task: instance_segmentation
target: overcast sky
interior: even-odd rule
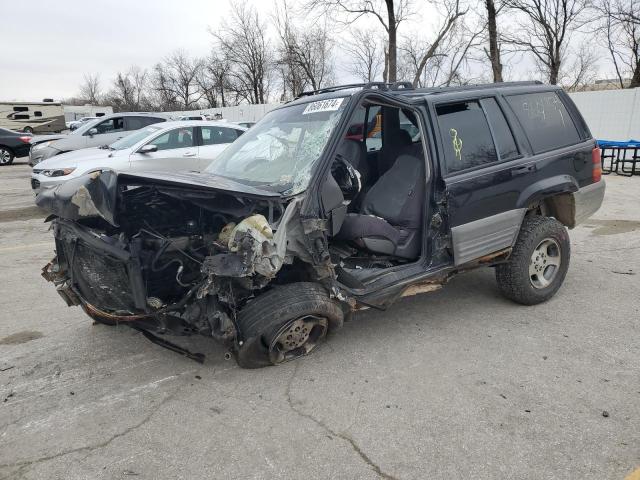
[[[2,21],[0,47],[0,100],[15,100],[38,101],[46,97],[58,99],[75,95],[85,73],[99,73],[105,88],[118,70],[126,70],[133,63],[148,68],[175,49],[183,49],[193,56],[203,56],[209,53],[212,41],[207,27],[215,27],[228,10],[228,2],[224,0],[127,0],[110,0],[106,2],[71,0],[56,1],[48,0],[31,0],[27,3],[11,0],[0,0],[0,17]]]
[[[0,47],[0,100],[40,101],[44,98],[63,99],[77,95],[84,73],[99,74],[103,91],[108,90],[117,71],[127,71],[132,64],[148,68],[175,50],[182,49],[192,56],[208,55],[213,44],[209,29],[215,29],[230,10],[229,0],[110,0],[106,2],[79,0],[28,0],[28,9],[23,2],[12,0],[0,0],[0,17],[2,21]],[[422,35],[437,18],[426,2],[415,2],[421,15],[415,15],[401,27],[405,35],[415,32]],[[512,57],[507,60],[506,71],[509,79],[533,78],[532,62]],[[334,51],[337,67],[336,78],[338,82],[354,81],[344,70],[345,53],[339,48]],[[273,9],[274,0],[241,0],[253,4],[266,19]],[[379,24],[373,19],[364,19],[365,26],[380,35]],[[509,23],[509,16],[503,16],[500,22]]]

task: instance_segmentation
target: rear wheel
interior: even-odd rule
[[[237,352],[236,357],[239,365],[245,368],[257,368],[270,365],[276,365],[311,353],[325,338],[328,332],[341,326],[343,321],[343,312],[339,303],[329,297],[328,292],[321,286],[314,283],[300,282],[282,286],[277,286],[248,303],[240,312],[237,319],[238,327],[244,340]]]
[[[14,159],[14,154],[8,148],[0,146],[0,165],[8,165],[12,163]]]
[[[28,126],[23,129],[24,134],[25,133],[27,133],[32,134],[33,132],[33,128],[29,126]]]
[[[570,258],[570,243],[568,233],[565,227],[558,221],[549,217],[531,216],[524,219],[516,244],[507,263],[501,264],[496,267],[496,277],[501,293],[506,297],[518,303],[526,305],[534,305],[545,301],[552,297],[562,285],[568,269]]]

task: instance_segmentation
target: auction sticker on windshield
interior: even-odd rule
[[[321,112],[334,111],[338,110],[342,103],[344,99],[345,98],[338,98],[330,99],[309,103],[302,113],[303,115]]]

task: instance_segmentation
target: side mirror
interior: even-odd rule
[[[145,154],[155,152],[158,150],[157,146],[152,144],[148,144],[143,146],[138,150],[138,153]]]
[[[92,137],[97,134],[98,134],[98,132],[97,128],[92,128],[88,130],[87,134],[91,137]]]

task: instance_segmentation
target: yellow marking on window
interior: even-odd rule
[[[460,161],[462,160],[462,150],[463,144],[462,140],[458,137],[458,133],[456,129],[452,128],[451,128],[449,132],[452,139],[452,144],[455,154],[456,158]]]

